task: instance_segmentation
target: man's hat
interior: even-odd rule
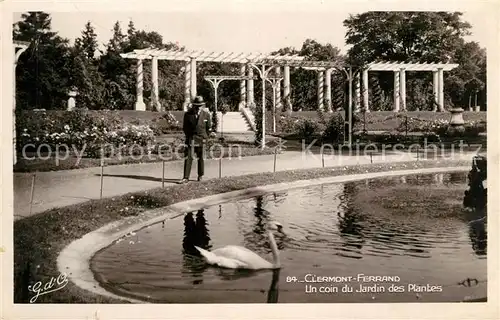
[[[205,103],[202,96],[196,96],[193,100],[192,105],[195,106],[204,106],[205,104]]]

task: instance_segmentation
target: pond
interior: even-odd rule
[[[210,207],[147,227],[119,240],[96,254],[91,261],[91,267],[96,278],[104,288],[117,294],[155,303],[254,303],[417,302],[456,302],[487,297],[486,216],[465,210],[462,203],[467,181],[467,172],[453,172],[444,174],[418,175],[326,185],[290,190]],[[244,246],[272,262],[271,251],[265,227],[270,220],[279,221],[283,226],[283,234],[275,233],[282,268],[278,271],[252,271],[225,269],[208,266],[193,245],[211,250],[228,245]]]

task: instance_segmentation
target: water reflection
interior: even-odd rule
[[[273,194],[273,203],[276,204],[283,204],[286,200],[288,197],[288,193],[286,192],[282,192],[278,193],[276,192],[274,193]]]
[[[448,183],[453,184],[463,184],[465,181],[466,183],[466,174],[465,174],[462,172],[452,172],[448,174]]]
[[[184,234],[182,246],[183,246],[183,274],[192,276],[195,279],[192,284],[198,284],[202,282],[202,274],[208,267],[200,257],[202,256],[194,246],[197,246],[207,250],[211,249],[209,232],[208,229],[208,224],[204,216],[204,209],[200,209],[196,214],[196,221],[192,211],[187,213],[184,218]]]
[[[343,193],[341,197],[341,201],[337,215],[337,225],[339,230],[339,234],[342,240],[342,246],[340,255],[355,258],[360,258],[360,256],[354,256],[351,254],[361,254],[360,250],[362,249],[364,241],[363,236],[363,230],[362,221],[364,220],[361,214],[357,212],[356,208],[352,205],[354,200],[353,198],[356,192],[356,184],[345,184]]]
[[[361,238],[363,237],[363,227],[361,223],[363,220],[362,216],[355,211],[351,206],[344,211],[344,213],[338,212],[338,225],[339,231],[341,236],[355,236]]]
[[[251,231],[244,232],[244,246],[250,249],[256,251],[260,251],[262,247],[266,249],[266,253],[270,253],[271,251],[270,245],[268,240],[267,229],[267,223],[271,221],[270,212],[264,208],[265,204],[265,200],[264,196],[256,196],[255,199],[256,206],[253,208],[254,216],[256,219]],[[275,238],[278,249],[280,250],[284,249],[284,243],[285,237],[281,234],[275,234]]]
[[[468,212],[468,215],[469,235],[474,253],[479,256],[487,256],[487,231],[486,210],[474,210]]]

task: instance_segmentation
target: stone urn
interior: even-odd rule
[[[465,132],[465,130],[464,126],[465,122],[463,118],[463,114],[464,110],[461,108],[453,108],[449,110],[451,114],[451,117],[448,129],[448,133],[451,134],[461,134]]]
[[[74,89],[68,92],[69,99],[68,97],[67,107],[67,110],[70,111],[74,110],[76,106],[76,102],[75,97],[76,97],[78,93],[76,89]]]

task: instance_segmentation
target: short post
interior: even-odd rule
[[[273,168],[273,172],[276,172],[276,168],[277,154],[277,148],[275,148],[274,153],[274,161]]]
[[[162,188],[164,188],[165,182],[164,178],[165,176],[165,162],[163,159],[162,164]]]
[[[36,175],[36,172],[35,172],[32,177],[31,193],[30,200],[30,217],[32,213],[32,209],[34,197],[34,191]]]
[[[321,151],[322,165],[323,169],[325,166],[324,154],[323,151]]]
[[[104,166],[104,162],[101,158],[101,166],[100,183],[100,199],[102,199],[103,195],[103,182]]]
[[[405,115],[405,139],[407,139],[408,133],[408,117],[409,116]]]
[[[370,163],[373,164],[373,157],[372,159],[373,153],[372,152],[368,153],[370,154]]]
[[[222,154],[223,156],[222,151],[221,149],[221,153],[219,157],[219,178],[221,178],[222,174],[221,176],[222,160]]]

